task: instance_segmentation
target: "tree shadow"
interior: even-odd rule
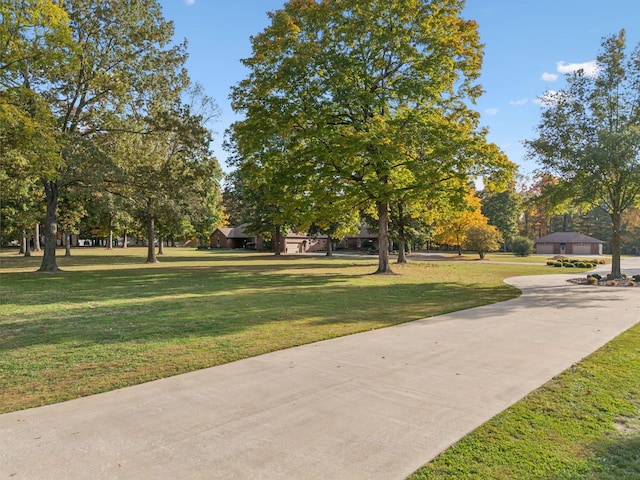
[[[166,270],[142,269],[121,269],[104,272],[73,272],[37,284],[37,278],[27,274],[12,274],[11,304],[19,313],[8,315],[0,323],[0,349],[5,351],[38,345],[134,342],[146,342],[161,338],[168,341],[196,335],[203,337],[226,336],[262,325],[281,322],[301,322],[301,329],[306,325],[356,325],[360,323],[382,326],[400,323],[485,303],[487,298],[508,298],[514,294],[507,286],[480,288],[474,284],[396,282],[365,287],[349,284],[349,280],[363,274],[331,273],[308,275],[304,271],[273,274],[273,266],[246,265],[241,268],[179,267]],[[63,302],[48,310],[47,305],[60,295],[61,290],[65,291]],[[34,305],[36,312],[27,313]]]
[[[582,479],[594,479],[620,480],[624,479],[635,480],[640,478],[640,431],[636,431],[632,434],[617,434],[593,446],[595,457],[591,462],[592,469],[579,477]]]

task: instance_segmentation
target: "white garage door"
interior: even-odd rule
[[[573,254],[578,255],[590,255],[591,253],[591,245],[589,244],[574,244],[573,247]]]
[[[553,252],[553,244],[537,244],[536,247],[536,252],[539,254],[552,254]]]

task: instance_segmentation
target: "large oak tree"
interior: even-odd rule
[[[252,164],[252,169],[281,173],[278,182],[284,185],[295,184],[296,195],[300,193],[300,180],[306,179],[305,192],[313,196],[314,189],[331,181],[342,199],[348,199],[353,207],[374,206],[377,215],[380,247],[378,273],[391,273],[388,256],[389,205],[412,192],[423,192],[456,178],[463,185],[474,175],[506,173],[512,166],[496,147],[487,143],[484,130],[478,124],[478,114],[469,107],[482,92],[477,84],[482,58],[476,23],[462,18],[463,0],[400,0],[392,2],[363,2],[359,0],[290,0],[282,9],[270,14],[271,24],[252,39],[253,55],[243,61],[250,74],[232,90],[233,107],[246,118],[233,126],[233,137],[237,144],[237,162]],[[286,162],[287,168],[277,168],[272,162]],[[274,144],[281,151],[275,156],[272,151]]]

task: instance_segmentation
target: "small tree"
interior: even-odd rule
[[[521,257],[525,257],[530,256],[533,252],[534,245],[532,240],[526,237],[519,236],[512,238],[511,243],[512,252],[516,256]]]
[[[500,232],[494,225],[473,225],[468,228],[465,233],[466,237],[465,245],[467,250],[475,251],[479,254],[480,259],[484,259],[486,253],[492,251],[498,250],[503,240]]]

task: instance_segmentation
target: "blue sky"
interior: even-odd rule
[[[520,173],[531,175],[537,164],[526,159],[522,141],[534,137],[541,109],[535,100],[546,91],[562,89],[564,73],[575,67],[594,61],[604,37],[626,29],[629,47],[635,47],[640,41],[640,0],[467,0],[463,16],[478,21],[481,41],[484,45],[484,62],[480,82],[486,92],[475,107],[482,115],[482,124],[490,129],[489,140],[497,144],[520,169]],[[227,155],[221,147],[224,130],[237,118],[230,108],[228,97],[231,87],[248,74],[239,61],[251,55],[250,36],[259,33],[269,24],[266,12],[282,8],[284,0],[159,0],[166,19],[174,21],[176,41],[187,38],[189,54],[187,65],[191,78],[204,86],[208,95],[214,98],[221,108],[221,116],[211,127],[215,132],[214,152],[224,169]]]

